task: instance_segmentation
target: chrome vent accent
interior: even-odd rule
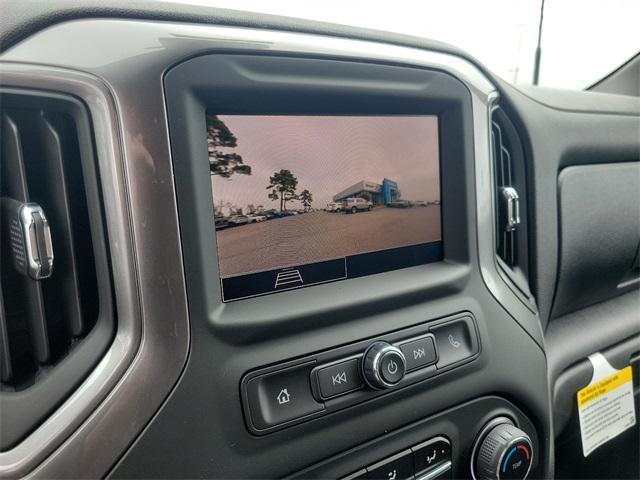
[[[44,212],[38,204],[33,203],[25,204],[6,197],[2,199],[4,209],[3,213],[9,226],[9,243],[16,270],[20,273],[28,276],[34,280],[42,280],[51,276],[53,267],[53,252],[50,228]]]
[[[3,435],[0,444],[3,449],[19,439],[31,420],[35,422],[59,403],[83,377],[76,374],[85,372],[104,350],[94,351],[91,355],[95,359],[83,365],[61,367],[62,362],[67,363],[95,328],[100,315],[101,295],[99,285],[94,240],[100,220],[96,200],[88,201],[87,185],[94,185],[93,193],[98,192],[93,178],[87,183],[86,173],[93,172],[92,145],[88,117],[79,102],[52,94],[3,90],[1,94],[0,179],[1,217],[0,312],[0,406],[2,410]],[[20,406],[17,402],[37,399],[37,406]],[[56,385],[45,389],[57,376]]]

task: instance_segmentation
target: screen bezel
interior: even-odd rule
[[[443,261],[442,210],[441,156],[439,135],[440,121],[438,115],[411,115],[407,114],[385,115],[363,115],[345,114],[333,115],[328,112],[321,115],[301,115],[297,114],[281,115],[267,114],[250,116],[267,122],[270,117],[303,117],[310,118],[327,117],[358,118],[374,117],[379,118],[429,118],[437,120],[435,126],[437,156],[434,161],[438,166],[437,180],[439,192],[438,198],[439,220],[438,224],[439,232],[439,239],[430,241],[412,244],[400,244],[377,250],[363,251],[341,257],[328,257],[312,262],[298,261],[290,265],[276,266],[270,269],[245,272],[224,277],[220,275],[219,279],[223,302],[233,302],[264,295],[270,295],[301,288],[306,288],[326,283],[348,280],[385,272]],[[328,262],[332,263],[340,259],[345,263],[345,272],[344,276],[327,279],[285,288],[265,290],[258,293],[251,294],[245,291],[243,296],[225,296],[225,279],[232,278],[237,281],[249,276],[270,277],[278,270],[283,270],[287,268],[306,268]],[[367,267],[361,269],[369,272],[352,275],[347,274],[352,268],[346,266],[348,260],[355,261],[360,264],[366,260],[366,265],[371,265],[369,261],[385,262],[388,266]],[[216,250],[219,270],[221,269],[220,260],[221,253],[217,235],[219,230],[214,229],[216,234]],[[207,110],[205,115],[232,116],[239,114]],[[212,200],[215,205],[217,199],[215,190],[212,185]],[[423,261],[412,259],[415,255],[422,255]],[[423,156],[421,165],[426,165],[427,159]],[[302,159],[299,170],[303,170],[304,162]],[[361,257],[360,262],[351,257]],[[385,257],[396,257],[394,266],[394,258],[385,259]],[[370,255],[365,260],[364,255]]]
[[[324,323],[340,322],[356,316],[374,315],[404,305],[417,304],[425,298],[434,299],[462,291],[470,273],[471,252],[475,247],[475,239],[469,236],[471,222],[474,218],[473,199],[473,124],[470,92],[462,82],[442,71],[412,67],[364,62],[360,60],[339,60],[262,54],[231,55],[220,53],[195,57],[169,71],[165,77],[169,129],[174,166],[186,277],[191,300],[195,298],[208,317],[210,324],[221,331],[247,329],[266,338],[277,334],[279,325],[293,330],[315,328],[315,319],[322,318]],[[212,192],[206,155],[205,111],[249,115],[437,115],[439,127],[441,202],[441,233],[444,256],[442,261],[373,275],[251,298],[236,302],[223,303],[219,283],[217,251],[213,218]]]

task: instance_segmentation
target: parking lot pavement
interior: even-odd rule
[[[433,241],[441,239],[440,206],[432,205],[427,207],[399,208],[377,208],[372,211],[349,214],[317,211],[221,230],[217,234],[220,274],[224,277],[297,265],[362,253]]]

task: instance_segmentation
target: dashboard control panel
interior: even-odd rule
[[[261,435],[348,407],[427,379],[473,360],[480,352],[480,342],[474,318],[469,312],[398,331],[373,339],[323,352],[300,359],[253,371],[244,376],[241,385],[242,398],[247,426],[252,433]]]

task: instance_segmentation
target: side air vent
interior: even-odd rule
[[[111,339],[114,325],[111,296],[89,117],[83,105],[74,99],[60,95],[0,89],[1,148],[0,159],[1,242],[0,285],[0,420],[2,427],[0,450],[7,450],[27,435],[67,398],[97,362]]]
[[[500,266],[519,290],[531,301],[531,296],[528,286],[528,249],[526,187],[526,173],[523,148],[516,130],[511,122],[502,109],[495,107],[492,112],[491,120],[491,138],[495,187],[494,191],[496,220],[495,228],[496,236],[496,255]]]

